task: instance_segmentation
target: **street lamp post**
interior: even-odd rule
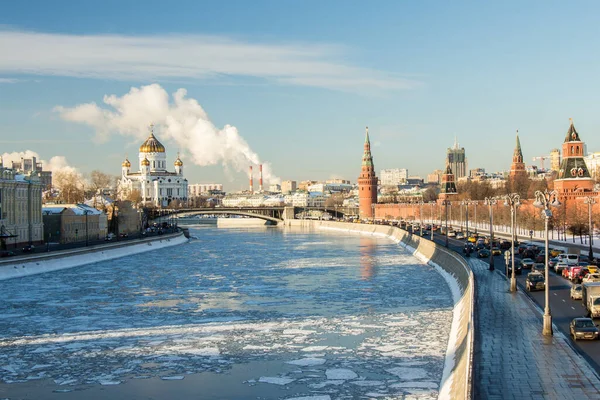
[[[543,320],[543,335],[547,336],[551,336],[553,335],[549,296],[549,267],[548,263],[549,257],[549,249],[548,228],[549,220],[552,216],[552,213],[548,205],[555,206],[561,205],[556,196],[556,191],[549,192],[546,190],[543,192],[539,190],[535,192],[536,201],[534,203],[535,207],[543,207],[542,216],[545,221],[545,306]]]
[[[588,257],[590,262],[594,259],[593,255],[592,240],[593,235],[592,220],[592,208],[596,201],[593,197],[587,196],[584,199],[584,204],[588,204],[589,227],[588,225],[589,233],[589,252]]]
[[[84,210],[85,215],[86,233],[86,247],[87,247],[89,243],[88,226],[88,215],[90,211],[88,210]]]
[[[491,198],[485,197],[484,204],[488,206],[489,211],[490,231],[490,251],[489,270],[493,272],[495,268],[494,264],[493,245],[494,241],[493,232],[493,206],[497,204],[497,199],[492,197]]]
[[[433,221],[434,213],[434,205],[437,203],[434,201],[430,201],[429,203],[431,207],[430,217],[431,223],[431,232],[430,230],[431,236],[431,241],[435,240],[434,239],[434,219]]]
[[[477,227],[478,229],[477,223],[478,225],[477,218],[477,209],[478,201],[473,201],[470,203],[474,205],[474,217],[475,223],[474,221],[475,228],[475,232],[477,235]]]
[[[422,207],[424,203],[422,200],[420,201],[419,202],[419,208],[420,226],[420,235],[422,238],[423,234],[423,226],[422,211]]]
[[[515,219],[516,209],[520,204],[520,195],[515,193],[505,195],[505,200],[504,204],[507,206],[510,206],[511,214],[511,256],[512,268],[510,282],[510,291],[514,293],[517,289],[515,270],[515,254],[514,250],[515,234]]]
[[[448,248],[448,206],[452,204],[451,203],[449,200],[443,200],[443,204],[445,207],[445,247]]]
[[[467,200],[460,203],[465,206],[465,230],[465,234],[467,237],[467,244],[468,242],[469,233],[468,226],[468,209],[470,202],[471,201]],[[461,232],[462,230],[462,218],[461,220]],[[462,208],[461,206],[461,210],[462,212]]]

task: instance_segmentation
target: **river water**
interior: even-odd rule
[[[426,266],[388,239],[350,234],[310,233],[273,228],[225,229],[199,227],[190,231],[197,239],[182,245],[76,268],[0,282],[0,383],[0,397],[39,398],[105,398],[108,392],[113,399],[156,398],[264,399],[437,398],[452,317],[451,293],[444,279],[432,267]]]

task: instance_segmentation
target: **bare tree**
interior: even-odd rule
[[[82,177],[78,173],[70,171],[59,171],[53,174],[53,185],[60,193],[59,198],[62,202],[71,203],[82,202],[84,199],[84,186]]]
[[[88,187],[91,192],[96,193],[101,189],[108,188],[113,188],[116,180],[115,176],[102,172],[98,170],[93,170],[90,174]]]
[[[125,200],[132,202],[133,204],[137,204],[142,201],[140,190],[136,189],[134,189],[127,193],[127,194],[124,199]]]
[[[330,197],[326,199],[325,203],[325,207],[329,207],[329,208],[342,205],[344,200],[344,197],[342,193],[335,193],[330,196]]]

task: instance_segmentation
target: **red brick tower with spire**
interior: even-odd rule
[[[377,203],[377,189],[378,179],[375,174],[373,159],[371,153],[368,127],[366,127],[366,135],[364,145],[364,152],[362,160],[361,174],[358,179],[359,201],[359,215],[361,219],[366,219],[373,218],[373,210],[372,205]]]
[[[594,188],[594,181],[590,174],[584,159],[584,152],[585,146],[574,126],[572,118],[570,120],[570,126],[562,146],[562,151],[563,157],[557,177],[554,182],[554,189],[558,192],[560,196],[566,196],[570,193],[583,192],[591,192]]]
[[[521,176],[526,177],[527,173],[524,162],[518,133],[517,129],[516,138],[516,146],[514,150],[511,168],[510,173],[510,177],[514,179]]]

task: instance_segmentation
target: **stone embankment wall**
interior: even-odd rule
[[[23,257],[16,257],[0,261],[0,280],[8,279],[70,268],[101,261],[109,260],[184,243],[189,240],[181,233],[168,234],[137,240],[118,241],[113,243],[46,253],[37,253]]]
[[[453,319],[439,395],[439,399],[470,399],[472,395],[472,384],[471,380],[474,331],[474,280],[473,275],[465,260],[455,253],[426,239],[392,226],[321,221],[299,220],[288,220],[281,226],[288,227],[297,227],[315,231],[322,230],[335,230],[389,237],[408,250],[421,260],[437,268],[446,279],[453,293],[454,305],[454,312]]]

